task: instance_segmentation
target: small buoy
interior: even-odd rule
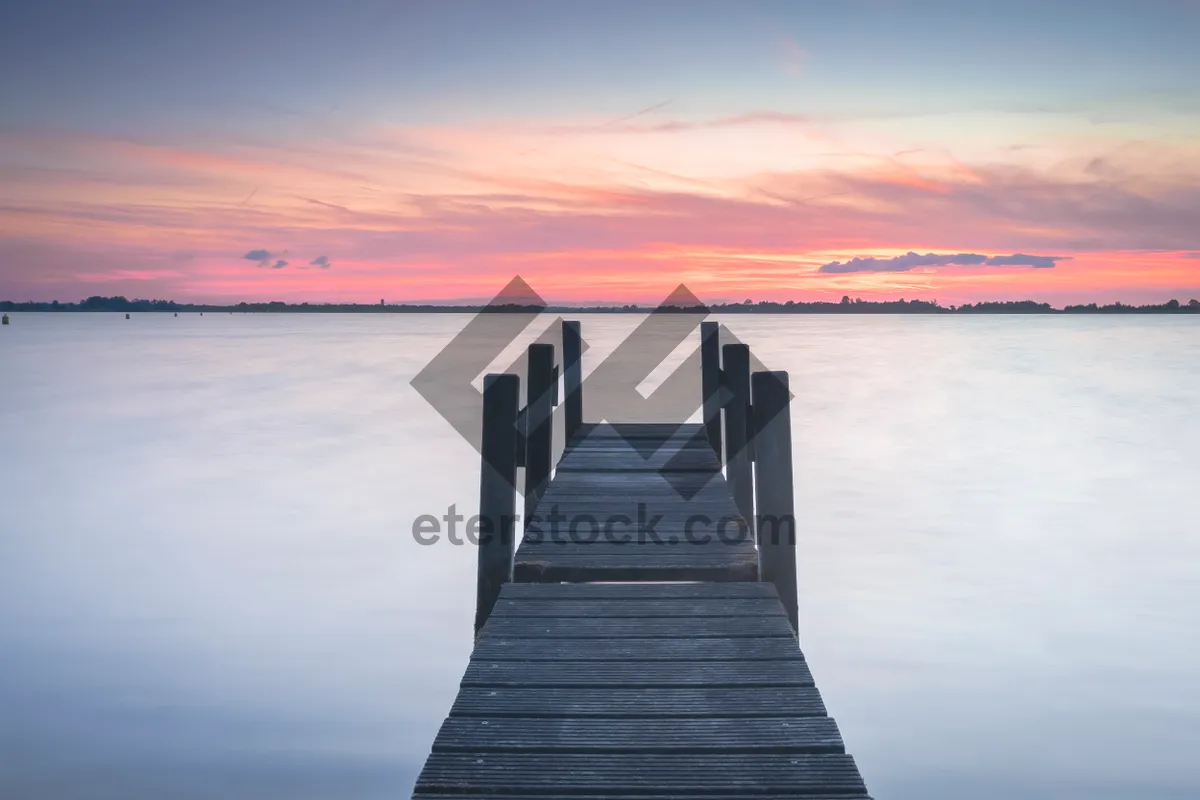
[[[130,314],[128,313],[125,314],[125,319],[129,320],[130,318]]]
[[[174,317],[177,317],[178,316],[177,312],[175,312],[174,315]]]
[[[2,318],[2,324],[4,325],[8,325],[10,324],[9,317],[6,313]]]

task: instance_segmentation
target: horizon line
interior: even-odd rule
[[[771,313],[776,310],[826,310],[835,313],[858,309],[886,307],[924,309],[932,313],[990,309],[1014,311],[1021,309],[1043,313],[1073,310],[1150,310],[1200,312],[1200,301],[1194,298],[1184,301],[1173,298],[1165,302],[1136,305],[1118,300],[1102,304],[1095,301],[1052,306],[1049,302],[1030,300],[982,300],[957,304],[941,305],[938,300],[911,299],[867,300],[845,296],[840,300],[753,300],[701,303],[689,305],[625,303],[596,301],[577,303],[551,301],[497,304],[490,301],[467,300],[453,301],[411,300],[392,303],[331,302],[244,301],[207,303],[143,298],[129,299],[122,295],[108,296],[95,295],[79,301],[24,301],[0,300],[0,310],[13,312],[68,311],[74,312],[204,310],[224,311],[253,310],[299,311],[344,310],[352,312],[389,310],[398,311],[411,310],[457,312],[483,311],[489,308],[538,308],[544,311],[602,312],[650,312],[660,307],[683,311],[694,309],[720,313],[716,310],[746,313]]]

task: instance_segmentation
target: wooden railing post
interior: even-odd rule
[[[719,323],[712,321],[703,321],[701,325],[701,349],[703,418],[709,442],[720,461],[723,456],[720,394],[721,376]]]
[[[519,406],[519,377],[511,374],[487,374],[484,380],[482,425],[478,555],[477,560],[477,594],[475,624],[476,634],[484,626],[497,599],[502,585],[512,579],[513,570],[517,451],[517,422]]]
[[[752,378],[752,389],[756,455],[754,466],[760,579],[774,584],[794,630],[798,632],[798,602],[796,556],[796,529],[789,402],[790,398],[788,372],[756,372]]]
[[[569,443],[583,424],[582,361],[582,341],[579,321],[563,321],[562,328],[564,387],[565,400],[564,417],[565,441]]]
[[[754,495],[752,467],[748,447],[750,392],[750,370],[749,347],[744,344],[727,344],[722,347],[722,375],[724,388],[730,393],[724,408],[724,429],[726,474],[739,512],[748,523],[750,536],[754,536]]]
[[[549,344],[532,344],[528,346],[526,409],[525,508],[525,519],[528,520],[550,477],[552,462],[552,443],[555,378],[554,346]]]

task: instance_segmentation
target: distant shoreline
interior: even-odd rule
[[[147,312],[366,313],[516,313],[547,312],[565,314],[611,313],[649,313],[657,307],[644,305],[505,305],[408,303],[386,304],[305,303],[293,304],[281,302],[222,304],[197,304],[158,300],[129,300],[124,297],[92,297],[78,303],[0,301],[0,312]],[[840,302],[760,301],[756,303],[720,303],[701,306],[662,306],[659,310],[680,313],[750,314],[1200,314],[1200,301],[1192,299],[1185,303],[1174,300],[1162,304],[1134,306],[1118,302],[1106,305],[1090,304],[1070,305],[1060,308],[1032,301],[982,302],[971,304],[943,306],[934,301],[913,300],[877,301],[851,300],[847,297]]]

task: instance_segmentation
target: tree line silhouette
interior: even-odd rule
[[[547,311],[569,313],[647,313],[657,307],[635,304],[576,306],[554,305],[541,306],[512,304],[508,305],[405,303],[389,304],[327,303],[287,303],[280,301],[228,304],[179,303],[174,301],[93,296],[79,302],[28,302],[0,301],[0,310],[33,312],[171,312],[386,313],[454,313]],[[1200,301],[1191,298],[1186,304],[1174,299],[1162,304],[1134,305],[1121,303],[1068,305],[1061,309],[1033,301],[989,301],[943,306],[936,300],[904,300],[866,301],[845,296],[839,301],[768,301],[706,304],[702,307],[659,306],[662,311],[723,313],[732,314],[759,313],[779,314],[800,313],[841,314],[1061,314],[1200,313]]]

